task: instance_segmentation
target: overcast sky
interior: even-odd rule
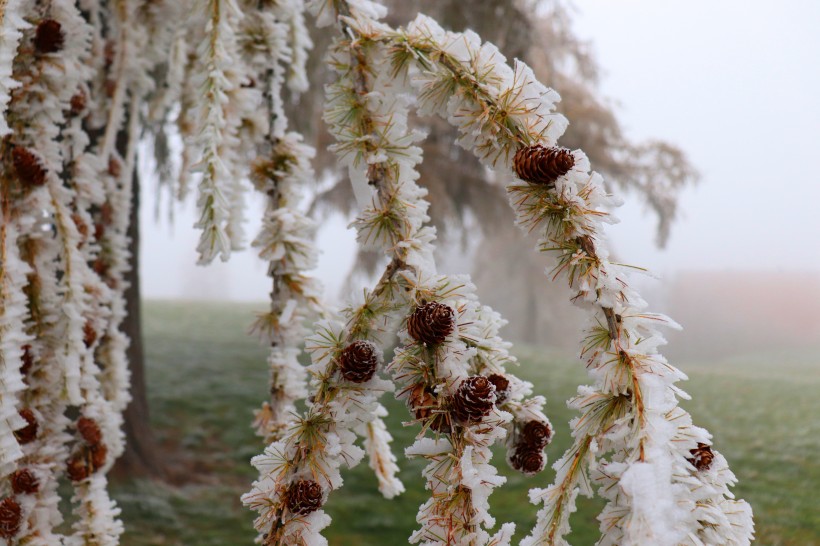
[[[578,0],[575,27],[579,35],[589,40],[604,72],[601,91],[613,100],[629,135],[637,139],[662,138],[683,147],[703,176],[700,185],[685,192],[681,200],[682,218],[673,226],[671,239],[665,251],[654,247],[654,220],[627,196],[627,203],[616,213],[623,221],[609,231],[623,261],[648,267],[666,278],[681,270],[820,270],[820,32],[820,1],[788,0],[775,3],[752,0]],[[174,225],[154,221],[152,187],[149,182],[144,193],[142,274],[145,297],[262,300],[268,288],[264,266],[250,251],[233,255],[230,263],[201,268],[194,266],[197,234],[191,227],[195,219],[191,202],[177,211]],[[319,244],[324,252],[318,273],[333,294],[338,291],[352,262],[353,234],[345,230],[345,223],[339,216],[330,218],[320,232]]]

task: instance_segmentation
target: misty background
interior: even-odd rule
[[[700,183],[685,186],[678,198],[679,213],[665,248],[656,247],[656,220],[637,196],[615,189],[626,201],[615,213],[622,222],[607,229],[619,261],[647,268],[660,279],[635,278],[651,309],[668,313],[685,327],[685,333],[672,335],[667,355],[687,359],[816,344],[820,337],[820,142],[820,36],[820,4],[791,0],[774,6],[759,1],[677,2],[578,0],[571,14],[574,32],[588,44],[602,71],[598,92],[610,100],[627,136],[636,140],[661,139],[680,147],[700,174]],[[265,264],[251,251],[234,253],[229,262],[197,267],[194,199],[176,206],[170,222],[167,202],[159,206],[150,175],[144,175],[141,217],[143,246],[141,269],[143,298],[264,302],[270,289]],[[351,285],[361,286],[362,276],[348,282],[357,257],[353,231],[346,228],[351,217],[329,209],[319,209],[321,223],[317,240],[322,255],[315,275],[323,281],[328,299],[342,304]],[[471,272],[477,255],[505,261],[494,249],[483,249],[481,240],[466,238],[464,246],[448,241],[447,259],[439,266],[444,272]],[[566,294],[553,297],[554,315],[571,324],[576,320]],[[261,217],[262,202],[252,206],[246,231],[252,239]],[[513,324],[523,315],[513,306],[500,310]],[[524,299],[550,282],[545,278],[540,286],[522,285]],[[573,350],[580,336],[574,335],[564,347]],[[551,266],[547,257],[540,257],[541,267]],[[496,287],[479,286],[488,294]],[[151,172],[146,159],[141,170]]]

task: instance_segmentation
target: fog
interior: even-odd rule
[[[783,343],[799,332],[798,339],[820,341],[816,309],[820,308],[820,96],[820,4],[796,0],[773,4],[758,1],[678,2],[578,0],[575,29],[589,41],[604,70],[602,93],[612,98],[631,137],[665,139],[683,148],[703,176],[699,185],[686,189],[680,198],[681,219],[673,225],[671,238],[665,250],[654,246],[655,221],[634,199],[615,212],[622,222],[610,230],[612,242],[623,262],[648,267],[661,281],[641,281],[652,308],[671,311],[693,334],[718,320],[734,324],[720,339],[698,342],[719,354],[722,346],[760,342],[768,324],[776,324]],[[236,253],[228,264],[216,263],[206,268],[196,266],[193,202],[176,207],[174,222],[168,222],[166,202],[157,219],[153,182],[145,182],[141,220],[143,243],[141,271],[145,298],[263,301],[269,288],[264,265],[252,252]],[[338,299],[354,259],[354,237],[339,214],[324,219],[317,239],[323,254],[316,274],[324,281],[330,298]],[[250,215],[259,218],[262,206],[257,202]],[[254,234],[256,222],[248,222],[247,233]]]

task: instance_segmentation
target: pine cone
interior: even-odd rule
[[[492,374],[488,376],[488,380],[494,385],[496,396],[496,405],[501,405],[507,400],[509,393],[509,380],[504,376],[500,374]]]
[[[93,446],[99,444],[102,438],[102,434],[98,424],[95,420],[87,417],[81,417],[77,420],[76,427],[79,433],[86,443]]]
[[[714,458],[714,454],[709,445],[702,443],[698,443],[698,447],[689,451],[694,457],[686,459],[699,471],[707,470],[711,465]]]
[[[407,324],[408,334],[414,339],[429,346],[442,343],[455,329],[455,311],[447,305],[436,302],[429,302],[418,306],[408,319]]]
[[[531,420],[525,424],[521,432],[520,445],[525,446],[531,449],[536,449],[541,450],[548,444],[551,439],[552,432],[548,424],[537,420]]]
[[[20,506],[15,499],[8,497],[0,501],[0,537],[7,539],[12,539],[19,532],[22,521],[22,511]]]
[[[22,364],[20,369],[20,373],[24,376],[26,376],[30,370],[34,363],[34,357],[32,353],[32,347],[30,344],[22,345],[23,354],[21,360]]]
[[[453,412],[458,421],[464,424],[474,424],[479,422],[492,411],[495,399],[495,387],[485,376],[471,376],[462,381],[453,397]]]
[[[518,446],[510,459],[510,463],[514,469],[521,472],[526,475],[531,476],[543,470],[546,460],[542,450],[538,449],[532,449],[526,446]]]
[[[28,469],[21,469],[14,472],[10,477],[11,486],[13,491],[16,495],[27,494],[31,494],[37,492],[39,488],[39,481],[32,471]]]
[[[87,104],[87,97],[85,92],[81,88],[70,98],[70,111],[72,115],[77,116],[81,114],[85,111]]]
[[[19,415],[27,422],[26,426],[13,432],[20,444],[27,444],[36,439],[39,426],[35,416],[32,410],[28,408],[24,408],[19,411]]]
[[[87,321],[83,327],[83,332],[84,336],[83,340],[86,348],[90,348],[97,340],[97,333],[90,321]]]
[[[446,414],[436,411],[438,407],[437,399],[434,393],[430,387],[423,383],[418,383],[412,389],[408,398],[408,405],[414,413],[416,419],[422,421],[429,420],[429,428],[437,432],[444,433],[449,433],[451,428],[448,420]]]
[[[379,355],[377,347],[372,342],[364,340],[358,340],[348,345],[343,350],[340,356],[339,361],[340,372],[344,379],[356,383],[362,383],[371,379],[375,373],[379,364]]]
[[[306,515],[315,511],[321,507],[323,503],[323,494],[321,486],[317,482],[310,480],[300,480],[290,484],[286,494],[286,504],[289,510],[295,514]]]
[[[44,19],[38,24],[34,39],[34,45],[38,52],[43,53],[54,53],[61,50],[64,47],[65,39],[61,24],[57,21],[52,19]]]
[[[70,457],[67,463],[66,472],[70,480],[74,482],[79,482],[88,478],[91,474],[91,470],[86,459],[81,451]]]
[[[91,445],[88,449],[88,455],[91,466],[90,471],[93,472],[104,466],[107,458],[107,449],[106,445],[102,443],[97,443],[99,444]]]
[[[13,148],[12,153],[12,161],[19,180],[24,187],[36,187],[44,185],[46,181],[46,171],[38,156],[30,150],[23,147],[18,146]]]
[[[532,184],[544,185],[548,187],[553,186],[556,180],[570,171],[575,163],[574,157],[570,151],[564,148],[548,148],[541,145],[534,145],[518,149],[514,157],[513,167],[516,174],[519,178]]]
[[[113,156],[110,156],[108,164],[108,172],[111,176],[115,178],[119,178],[122,170],[122,166],[119,160]]]

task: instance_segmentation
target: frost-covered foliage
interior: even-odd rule
[[[300,323],[318,310],[317,286],[303,272],[313,266],[312,225],[298,210],[302,186],[313,177],[308,161],[314,152],[283,124],[278,88],[285,83],[293,92],[305,89],[304,61],[310,45],[299,0],[272,2],[179,2],[12,0],[0,3],[0,104],[3,108],[0,153],[0,356],[2,416],[0,466],[4,512],[0,535],[4,544],[116,545],[123,530],[117,506],[107,495],[106,473],[123,450],[122,413],[129,401],[128,340],[119,327],[127,312],[124,295],[130,259],[128,235],[137,144],[145,128],[176,121],[189,161],[183,179],[199,173],[203,262],[240,245],[244,193],[251,179],[271,202],[255,245],[269,266],[274,284],[271,317],[262,333],[273,347],[270,359],[274,375],[284,368],[280,384],[291,402],[275,400],[287,415],[293,399],[304,392],[303,372],[295,358],[303,336]],[[73,496],[61,502],[57,483],[64,478],[73,485]],[[74,512],[72,526],[62,526],[66,506]],[[266,106],[269,116],[257,115]]]
[[[353,223],[360,243],[383,251],[390,260],[374,290],[365,292],[363,302],[350,304],[338,319],[321,322],[306,344],[314,362],[309,368],[312,378],[306,410],[287,433],[253,461],[262,476],[243,500],[260,514],[255,523],[263,544],[321,544],[324,540],[320,533],[331,520],[321,509],[331,492],[343,485],[339,469],[356,465],[368,454],[382,493],[388,498],[404,491],[396,476],[396,458],[389,450],[390,437],[381,419],[387,411],[377,400],[383,392],[398,390],[421,429],[418,440],[406,455],[431,460],[424,474],[432,497],[419,510],[420,528],[410,540],[427,544],[507,544],[514,526],[506,525],[493,537],[486,530],[495,524],[489,513],[488,494],[504,481],[490,463],[490,446],[515,427],[513,413],[548,424],[541,411],[543,398],[523,400],[532,387],[506,373],[504,366],[513,360],[497,333],[502,321],[494,312],[478,305],[468,280],[437,275],[432,254],[435,232],[427,225],[425,193],[417,184],[416,166],[421,160],[420,150],[414,143],[423,137],[407,127],[409,89],[389,74],[389,50],[374,42],[341,37],[331,51],[327,60],[340,77],[329,89],[325,118],[338,142],[333,147],[347,167],[363,211]],[[387,367],[393,382],[379,378],[380,348],[386,333],[397,332],[408,315],[431,301],[451,309],[455,320],[447,338],[433,345],[416,340],[406,332],[393,360]],[[468,377],[492,373],[512,387],[492,394],[486,414],[474,422],[459,422],[453,404],[461,385]],[[378,354],[364,376],[348,352],[364,342]],[[304,483],[316,486],[308,509]],[[368,13],[380,14],[378,6],[367,4]],[[313,5],[319,17],[329,6]],[[357,444],[356,435],[364,437],[364,450]]]
[[[122,412],[128,402],[127,338],[121,332],[129,257],[128,227],[137,144],[147,126],[159,151],[171,132],[182,140],[176,195],[197,187],[200,264],[242,248],[246,194],[254,187],[267,202],[260,230],[250,244],[268,265],[271,309],[258,317],[253,330],[270,348],[270,397],[257,412],[254,427],[269,445],[253,462],[260,475],[242,501],[256,512],[260,543],[271,545],[319,545],[330,518],[321,508],[342,484],[341,471],[368,457],[383,496],[390,498],[404,491],[379,396],[389,391],[405,402],[419,435],[404,455],[427,460],[423,475],[431,496],[419,509],[412,544],[498,546],[510,544],[514,525],[495,526],[488,496],[505,481],[493,466],[491,445],[504,441],[509,465],[530,477],[543,470],[553,427],[543,412],[545,400],[506,369],[515,360],[498,332],[506,321],[478,301],[469,278],[439,274],[432,254],[436,231],[428,225],[426,190],[418,182],[422,135],[407,124],[410,112],[444,117],[460,131],[459,145],[475,153],[490,170],[515,171],[524,181],[508,188],[521,227],[542,233],[539,249],[558,260],[551,277],[567,281],[591,319],[580,352],[592,379],[570,403],[582,414],[572,422],[574,445],[556,464],[556,483],[530,492],[531,501],[543,504],[535,527],[522,545],[564,544],[577,494],[601,494],[608,502],[600,517],[603,545],[742,545],[752,538],[751,508],[729,492],[736,479],[706,433],[677,403],[685,395],[675,384],[686,377],[657,353],[664,340],[656,327],[675,323],[645,310],[623,267],[609,262],[603,229],[616,205],[582,152],[554,148],[569,122],[553,110],[559,95],[538,82],[523,62],[509,66],[497,48],[472,33],[450,33],[423,15],[399,31],[380,21],[386,10],[369,0],[229,0],[187,1],[11,0],[0,2],[0,163],[0,447],[4,515],[0,535],[8,544],[116,545],[122,532],[116,505],[107,495],[106,473],[123,449]],[[327,89],[325,119],[337,141],[332,147],[347,170],[361,210],[353,224],[360,244],[384,253],[387,264],[376,285],[336,314],[323,308],[317,283],[306,274],[315,265],[314,226],[300,208],[315,152],[288,128],[283,100],[308,88],[304,67],[310,45],[303,14],[307,6],[320,26],[337,26],[339,34],[326,59],[337,78]],[[65,476],[73,485],[71,530],[66,531],[57,483]],[[312,362],[306,369],[298,363],[302,340]],[[397,336],[393,358],[385,364],[384,348]],[[567,168],[533,163],[560,157]],[[305,399],[306,409],[299,415],[296,402]],[[309,336],[305,324],[319,317]]]
[[[678,398],[687,395],[674,385],[686,376],[666,361],[656,350],[665,342],[657,327],[676,325],[664,316],[645,311],[646,304],[630,286],[626,268],[608,262],[603,225],[614,220],[609,211],[618,204],[580,150],[566,153],[572,164],[547,184],[512,184],[508,190],[521,227],[543,233],[538,249],[555,255],[558,262],[550,277],[566,279],[577,295],[572,300],[589,312],[590,322],[581,350],[592,380],[570,403],[583,414],[572,422],[575,445],[556,463],[556,484],[531,491],[531,501],[544,504],[535,528],[521,544],[564,544],[577,493],[592,495],[596,489],[609,502],[600,516],[603,544],[749,544],[754,531],[747,503],[735,500],[728,488],[735,481],[722,456],[711,448],[709,433],[693,425],[688,414],[678,406]],[[402,167],[384,168],[393,157],[410,157],[403,124],[408,94],[415,97],[419,113],[442,115],[460,130],[459,144],[477,155],[489,169],[511,170],[516,152],[531,146],[555,147],[568,122],[553,110],[559,94],[539,83],[525,63],[508,64],[495,46],[482,42],[475,33],[449,33],[422,16],[397,32],[377,20],[384,14],[377,4],[361,0],[353,2],[311,2],[319,25],[338,23],[344,37],[330,53],[330,64],[341,72],[341,80],[329,89],[328,112],[342,162],[347,165],[362,212],[355,222],[361,244],[392,248],[407,244],[396,233],[412,234],[417,225],[407,218],[405,196],[383,198],[386,173],[401,175]],[[390,369],[399,392],[423,427],[419,440],[406,454],[430,459],[425,475],[432,498],[419,509],[420,528],[410,539],[425,544],[502,544],[509,541],[510,528],[506,526],[493,538],[483,529],[495,523],[486,511],[486,494],[501,483],[489,461],[488,446],[509,430],[512,416],[496,403],[474,425],[460,398],[472,375],[472,344],[461,337],[460,324],[480,325],[468,282],[437,276],[429,255],[422,262],[397,264],[408,268],[397,277],[412,314],[433,301],[449,307],[457,318],[445,337],[429,342],[411,313]],[[296,432],[256,461],[269,470],[270,479],[245,498],[263,513],[257,522],[266,544],[322,542],[318,533],[329,521],[319,508],[338,484],[338,466],[356,464],[361,456],[352,443],[353,436],[341,430],[351,415],[321,406],[326,392],[335,400],[344,346],[352,339],[349,330],[324,327],[321,359],[315,362],[312,401]],[[290,503],[292,485],[308,474],[321,477],[322,495],[308,519],[300,517],[304,505]],[[327,443],[343,447],[322,450],[323,456],[304,458],[305,445],[316,451]],[[521,455],[508,456],[513,465],[525,466]],[[387,118],[378,115],[385,104],[395,114]],[[546,420],[535,406],[535,418]],[[371,411],[358,419],[373,419]]]

